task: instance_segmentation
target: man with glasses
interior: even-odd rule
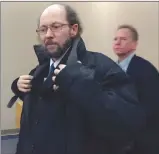
[[[20,131],[16,154],[101,154],[124,154],[126,146],[133,137],[144,125],[144,121],[145,117],[143,112],[138,105],[137,98],[133,86],[124,72],[118,65],[107,57],[99,53],[91,52],[87,51],[81,36],[82,30],[81,24],[76,12],[70,6],[62,4],[54,4],[45,9],[41,15],[39,20],[38,27],[36,31],[41,41],[41,45],[35,45],[34,47],[39,63],[37,67],[31,71],[29,75],[22,75],[13,82],[12,89],[16,96],[23,100],[23,106]]]

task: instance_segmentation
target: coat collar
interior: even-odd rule
[[[34,50],[38,60],[40,66],[41,65],[45,63],[49,63],[50,59],[50,57],[46,54],[45,49],[45,47],[43,45],[40,44],[32,46],[34,47]],[[82,38],[80,36],[79,41],[76,47],[77,56],[78,60],[81,60],[82,61],[86,53],[86,49],[85,44]],[[72,51],[73,46],[75,41],[74,41],[71,47],[69,52],[68,53],[66,57],[67,57],[66,59],[68,59],[68,56],[69,56]]]

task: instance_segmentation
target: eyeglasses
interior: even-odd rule
[[[53,32],[57,32],[61,30],[62,30],[63,27],[67,25],[70,25],[68,24],[54,23],[56,24],[53,24],[49,26],[45,26],[39,27],[36,31],[37,33],[41,35],[45,35],[47,33],[48,29],[48,28]]]

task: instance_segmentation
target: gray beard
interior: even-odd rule
[[[68,38],[70,39],[67,39],[64,45],[62,46],[64,47],[60,47],[59,44],[56,51],[52,53],[50,52],[46,49],[46,51],[45,51],[50,58],[52,58],[57,59],[61,57],[65,52],[72,44],[73,39],[72,38]]]

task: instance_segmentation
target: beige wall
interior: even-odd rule
[[[158,60],[159,56],[158,42],[159,44],[158,31],[159,24],[158,17],[158,6],[157,2],[90,2],[69,2],[69,4],[75,8],[81,17],[84,29],[83,37],[89,50],[100,51],[106,54],[115,60],[115,56],[112,51],[111,45],[116,26],[125,23],[132,24],[138,29],[140,36],[140,41],[139,46],[137,51],[139,55],[143,56],[149,60],[159,69],[159,64]],[[37,64],[37,60],[32,47],[37,41],[35,32],[37,19],[39,15],[45,7],[52,3],[50,2],[2,2],[1,5],[1,72],[2,70],[1,77],[1,125],[2,129],[8,129],[15,128],[15,107],[9,110],[6,106],[11,96],[13,95],[10,89],[10,86],[13,80],[18,76],[26,73]]]

